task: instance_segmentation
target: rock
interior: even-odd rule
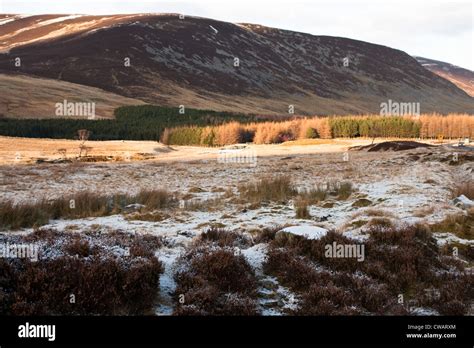
[[[189,231],[180,231],[176,233],[180,236],[184,236],[189,238],[194,237],[195,234],[193,232]]]
[[[330,215],[324,215],[326,216],[322,216],[318,218],[319,223],[320,222],[324,222],[329,220],[328,219],[332,216]]]
[[[359,199],[352,204],[352,207],[365,207],[370,205],[373,203],[369,200],[364,198],[360,198],[362,199]]]
[[[472,207],[474,207],[474,201],[471,200],[465,196],[463,195],[461,195],[456,198],[453,199],[452,202],[455,206],[464,209],[468,209]]]
[[[127,212],[133,212],[140,211],[143,207],[144,209],[145,205],[137,203],[132,203],[134,204],[130,204],[126,206],[125,205],[124,211]]]
[[[335,204],[334,202],[327,202],[323,204],[322,207],[325,208],[333,208]]]
[[[303,226],[295,226],[287,227],[277,232],[274,239],[284,239],[291,238],[291,236],[295,235],[304,237],[308,239],[319,239],[327,234],[327,230],[323,228],[316,226],[305,225]]]
[[[275,308],[280,306],[280,301],[276,300],[268,300],[266,301],[261,303],[261,305],[265,308]]]

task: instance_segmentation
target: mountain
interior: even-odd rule
[[[56,103],[71,102],[94,102],[96,106],[95,111],[96,118],[114,118],[114,108],[126,105],[136,105],[145,104],[141,100],[124,97],[98,88],[81,85],[59,80],[48,79],[22,75],[12,75],[0,74],[0,117],[5,116],[20,118],[46,118],[55,115],[56,111]]]
[[[449,63],[439,61],[415,56],[417,60],[422,66],[436,74],[452,82],[461,89],[462,89],[472,97],[474,97],[474,73],[473,71],[456,66]]]
[[[0,15],[0,72],[7,74],[23,74],[94,87],[123,96],[165,106],[183,105],[194,108],[277,114],[287,113],[290,105],[294,105],[295,114],[336,114],[380,112],[380,104],[389,100],[397,102],[420,102],[420,112],[463,112],[474,113],[474,99],[452,83],[424,68],[415,59],[402,51],[383,46],[345,38],[313,35],[250,24],[235,24],[210,19],[170,14],[138,14],[105,16],[73,15],[44,15],[38,16]],[[21,58],[21,67],[14,66],[15,58]],[[344,58],[348,58],[348,66],[344,66]]]

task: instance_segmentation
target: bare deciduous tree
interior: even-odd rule
[[[373,144],[375,140],[379,135],[380,137],[383,130],[380,124],[375,123],[371,125],[369,130],[369,134],[372,139],[371,145],[372,144]]]
[[[86,157],[88,152],[91,148],[86,146],[85,143],[88,140],[91,133],[91,132],[85,129],[82,129],[78,130],[78,140],[80,141],[79,150],[79,158],[81,158],[84,151]]]

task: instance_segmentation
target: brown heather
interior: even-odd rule
[[[177,286],[175,293],[176,301],[175,315],[258,315],[256,299],[257,280],[253,271],[243,255],[235,255],[232,248],[221,248],[204,244],[197,244],[188,251],[181,259],[181,268],[175,275]],[[181,295],[185,303],[178,302]]]
[[[264,272],[277,277],[281,283],[296,292],[302,298],[299,307],[292,314],[305,315],[349,315],[366,314],[403,315],[408,314],[407,306],[421,307],[426,306],[433,308],[443,315],[464,315],[468,313],[473,300],[472,285],[474,278],[471,274],[464,272],[464,265],[449,254],[450,250],[440,250],[428,230],[424,227],[415,225],[398,229],[374,227],[368,230],[370,237],[365,243],[365,261],[359,262],[353,258],[325,258],[325,246],[334,242],[338,244],[351,244],[356,243],[332,231],[319,240],[309,240],[299,236],[290,236],[280,235],[271,241],[267,259],[264,265]],[[427,296],[426,289],[431,289],[440,295],[435,298]],[[404,297],[404,304],[400,304],[396,301],[401,293]],[[470,261],[471,256],[468,252],[463,251],[465,257]],[[448,272],[454,268],[456,272]]]
[[[48,229],[41,229],[23,237],[7,237],[19,241],[28,243],[42,241],[43,245],[40,249],[40,258],[36,263],[26,259],[8,259],[0,258],[0,315],[146,315],[152,313],[159,290],[159,278],[163,270],[162,265],[154,255],[154,251],[161,246],[160,240],[153,236],[130,235],[124,232],[101,233],[85,232],[85,235],[71,234]],[[113,246],[130,247],[130,256],[118,256],[109,250]],[[54,258],[42,258],[43,252],[49,251],[59,255]],[[75,295],[75,302],[71,303],[71,294]]]

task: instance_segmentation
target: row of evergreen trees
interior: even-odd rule
[[[201,126],[216,125],[232,121],[247,122],[257,121],[257,117],[251,115],[205,110],[172,108],[149,105],[142,106],[128,106],[117,108],[115,112],[115,119],[90,120],[80,119],[14,119],[4,118],[0,119],[0,135],[21,137],[40,138],[75,139],[79,129],[86,129],[91,132],[90,140],[159,140],[164,128],[196,125]]]
[[[348,138],[357,137],[440,138],[474,137],[474,117],[469,115],[423,115],[419,117],[403,116],[381,116],[377,115],[359,116],[341,116],[304,118],[298,117],[261,116],[205,110],[172,108],[148,105],[119,107],[115,111],[115,119],[99,120],[69,119],[14,119],[0,118],[0,135],[36,138],[48,138],[75,139],[79,129],[88,129],[91,133],[89,140],[160,140],[166,143],[180,145],[194,145],[217,146],[239,142],[254,142],[260,144],[272,143],[305,138]]]
[[[407,138],[418,138],[420,135],[421,124],[416,118],[394,117],[381,117],[374,116],[370,117],[333,117],[329,118],[329,124],[331,131],[332,138],[344,137],[348,138],[357,137],[384,137]]]

